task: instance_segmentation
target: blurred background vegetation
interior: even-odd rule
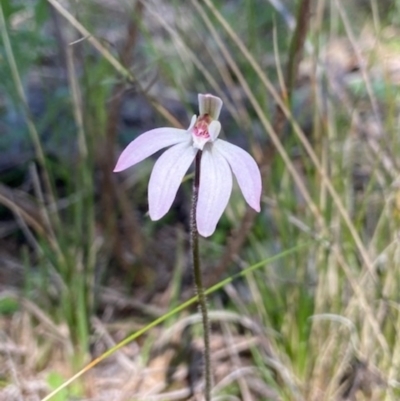
[[[193,296],[188,233],[191,181],[189,176],[180,189],[172,210],[160,222],[151,222],[147,215],[147,183],[154,160],[147,160],[120,175],[112,172],[121,149],[142,132],[160,126],[187,127],[197,108],[197,93],[211,93],[223,98],[223,137],[247,149],[257,160],[263,176],[262,212],[257,215],[248,209],[236,189],[214,236],[201,242],[204,279],[208,288],[260,261],[297,249],[224,286],[210,296],[215,393],[218,400],[398,400],[400,396],[400,247],[400,145],[399,122],[400,49],[400,1],[396,0],[151,0],[145,1],[89,0],[1,0],[0,11],[0,400],[39,400],[96,357]],[[51,399],[58,400],[195,400],[201,390],[201,331],[195,306],[174,314],[111,356]]]

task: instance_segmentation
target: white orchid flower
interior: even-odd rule
[[[186,173],[193,162],[198,152],[202,151],[200,167],[200,182],[196,214],[197,228],[200,235],[207,237],[214,233],[217,224],[228,203],[232,189],[232,172],[235,177],[246,201],[253,209],[259,212],[262,186],[260,172],[254,159],[245,151],[239,147],[218,138],[222,126],[218,120],[223,103],[220,98],[207,94],[199,94],[199,117],[194,115],[187,130],[172,128],[157,128],[144,133],[131,142],[125,149],[120,156],[114,171],[118,172],[126,169],[136,164],[160,150],[169,147],[156,162],[151,174],[148,189],[149,215],[152,220],[159,220],[168,212],[176,196],[177,191]]]

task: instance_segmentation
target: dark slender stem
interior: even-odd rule
[[[200,151],[196,154],[195,165],[195,175],[193,185],[193,192],[190,229],[191,233],[191,241],[194,273],[195,287],[198,297],[198,301],[202,317],[204,344],[204,365],[205,387],[205,397],[206,401],[211,401],[211,388],[212,384],[211,375],[210,348],[209,322],[208,317],[207,302],[202,281],[199,252],[198,235],[196,219],[196,214],[200,177],[200,165],[202,152]]]

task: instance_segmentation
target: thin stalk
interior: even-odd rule
[[[205,388],[205,397],[206,401],[211,401],[211,388],[212,384],[211,375],[210,346],[210,330],[208,316],[207,302],[202,281],[202,277],[200,265],[199,248],[196,215],[200,177],[200,165],[202,152],[198,151],[195,161],[195,173],[193,185],[193,193],[191,213],[190,223],[191,241],[195,284],[195,289],[198,297],[198,301],[202,317],[204,344],[204,366]]]

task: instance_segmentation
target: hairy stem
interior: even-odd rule
[[[211,387],[212,383],[211,376],[210,347],[209,325],[206,296],[204,290],[200,265],[198,237],[196,214],[200,177],[200,165],[202,152],[200,151],[196,154],[195,167],[195,175],[193,185],[193,193],[191,213],[191,222],[190,226],[193,263],[195,284],[195,288],[198,296],[198,301],[202,317],[204,344],[204,366],[205,388],[205,397],[206,401],[211,401]]]

